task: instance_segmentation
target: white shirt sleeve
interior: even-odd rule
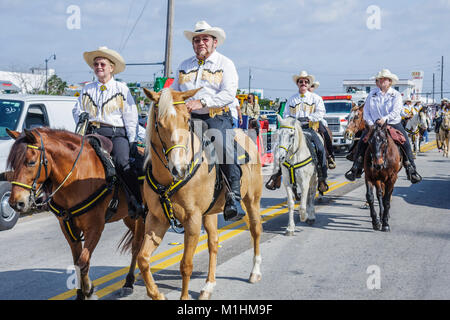
[[[308,117],[311,121],[316,122],[321,121],[323,118],[326,112],[323,100],[321,97],[317,96],[315,98],[315,106],[316,104],[315,112],[310,114]]]
[[[72,110],[72,114],[75,121],[75,124],[78,124],[80,114],[82,113],[81,106],[81,99],[82,95],[81,94],[78,98],[76,103],[73,109]]]
[[[370,126],[374,125],[374,121],[372,117],[370,112],[371,106],[370,104],[371,100],[372,93],[370,93],[366,99],[363,110],[363,117],[366,123]]]
[[[123,111],[122,115],[123,115],[124,126],[125,126],[129,142],[132,143],[136,140],[136,130],[138,122],[138,115],[137,108],[135,104],[134,100],[128,88],[125,88],[127,97],[125,102]]]

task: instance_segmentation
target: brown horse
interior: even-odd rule
[[[441,147],[443,151],[443,156],[448,158],[449,156],[449,139],[450,133],[449,135],[450,125],[450,114],[448,113],[443,115],[442,121],[438,131],[437,137],[438,136]]]
[[[112,197],[113,192],[108,192],[103,188],[106,184],[104,167],[94,149],[88,142],[82,143],[83,136],[63,130],[57,130],[46,128],[26,130],[22,133],[8,130],[8,134],[16,140],[11,149],[8,159],[8,167],[13,168],[12,187],[9,203],[17,212],[27,212],[35,203],[35,198],[44,185],[49,188],[51,202],[49,204],[59,221],[61,229],[70,247],[81,288],[77,289],[77,299],[93,298],[94,287],[89,277],[90,258],[100,238],[105,225],[105,213]],[[108,222],[114,222],[122,219],[129,230],[122,241],[126,250],[131,244],[132,256],[129,272],[124,287],[128,293],[133,288],[136,259],[142,240],[144,228],[144,222],[142,218],[134,220],[129,217],[127,201],[123,191],[119,190],[119,203],[116,212]],[[87,206],[79,211],[72,209],[85,202]],[[91,197],[94,193],[98,195],[95,199]],[[84,235],[84,247],[81,239]]]
[[[185,184],[163,202],[173,208],[173,214],[184,228],[184,251],[180,266],[182,281],[181,299],[189,299],[188,287],[193,268],[193,258],[199,238],[202,221],[208,235],[209,269],[205,287],[201,290],[200,299],[209,299],[215,285],[216,258],[218,249],[217,214],[223,211],[225,200],[223,189],[214,205],[209,208],[212,203],[216,178],[216,167],[209,170],[207,161],[201,161],[206,158],[205,152],[201,150],[201,144],[192,127],[191,118],[184,101],[194,95],[200,89],[182,92],[165,89],[158,93],[144,89],[147,96],[157,104],[149,110],[147,133],[148,158],[145,164],[151,163],[151,169],[147,165],[147,177],[152,173],[154,185],[156,179],[159,186],[174,187],[180,183]],[[261,164],[256,145],[242,130],[236,130],[236,139],[241,146],[245,146],[250,156],[250,163],[242,165],[241,189],[242,201],[247,213],[254,249],[253,269],[249,281],[252,283],[261,280],[260,264],[261,260],[259,244],[262,228],[260,214],[260,201],[262,190]],[[161,203],[161,194],[156,192],[147,180],[143,188],[144,198],[149,210],[146,220],[144,240],[138,258],[138,265],[146,285],[148,295],[153,299],[165,299],[164,295],[160,293],[150,271],[150,258],[162,240],[169,227],[170,223]]]
[[[362,132],[365,128],[365,122],[363,116],[363,114],[364,104],[362,105],[353,107],[351,111],[348,119],[348,123],[344,134],[344,138],[351,140],[353,140],[357,138],[357,133]]]
[[[368,147],[365,154],[364,161],[366,192],[366,199],[369,204],[373,230],[390,231],[390,227],[388,222],[391,197],[398,174],[402,167],[402,158],[400,150],[388,132],[387,123],[385,123],[381,126],[376,123],[367,134],[368,140]],[[374,200],[373,189],[374,185],[376,189],[376,193],[379,205],[379,212],[381,225],[374,208]]]

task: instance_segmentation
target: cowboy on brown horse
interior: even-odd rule
[[[87,84],[83,89],[79,98],[73,110],[73,116],[76,122],[87,120],[89,121],[87,133],[95,133],[104,136],[111,140],[113,145],[112,154],[119,178],[122,180],[128,199],[131,217],[144,216],[144,210],[137,173],[131,166],[129,159],[130,145],[135,143],[138,125],[138,116],[137,109],[132,96],[126,84],[115,80],[113,76],[125,70],[125,60],[115,51],[102,46],[98,50],[84,53],[84,58],[87,63],[94,71],[99,80]]]
[[[407,135],[404,128],[401,123],[402,98],[400,93],[390,87],[398,81],[398,77],[386,69],[384,69],[377,74],[376,79],[377,88],[373,89],[369,94],[364,105],[364,120],[368,126],[372,126],[376,124],[382,125],[386,122],[392,127],[400,131],[405,138],[405,142],[401,145],[404,155],[403,160],[408,179],[413,183],[417,183],[422,180],[421,176],[417,173],[411,148]],[[366,129],[362,135],[357,147],[354,164],[350,170],[344,175],[348,180],[353,181],[357,178],[361,177],[363,167],[364,155],[367,148],[367,142],[364,138],[367,133]]]

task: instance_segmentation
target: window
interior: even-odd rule
[[[47,113],[44,105],[40,104],[35,104],[37,105],[30,105],[24,122],[24,129],[32,129],[45,126],[49,126],[49,123]]]

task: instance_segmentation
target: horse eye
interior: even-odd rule
[[[32,167],[36,165],[36,162],[35,161],[31,161],[26,164],[28,167]]]

